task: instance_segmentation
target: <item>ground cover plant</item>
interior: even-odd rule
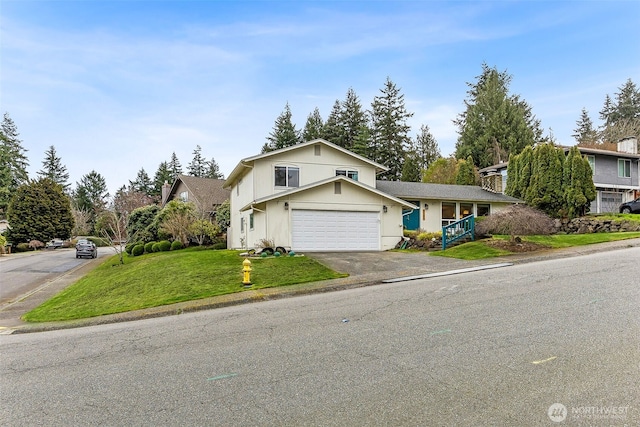
[[[244,259],[235,251],[225,250],[215,251],[197,247],[176,251],[159,252],[135,257],[127,257],[124,265],[117,265],[117,258],[110,258],[77,282],[23,317],[25,321],[39,322],[77,319],[129,311],[244,291],[242,284],[242,263]],[[252,258],[252,289],[268,288],[336,278],[346,276],[330,270],[310,257]]]

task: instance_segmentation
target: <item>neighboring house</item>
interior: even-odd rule
[[[170,186],[166,182],[163,186],[162,191],[162,204],[163,208],[170,200],[177,200],[185,202],[192,202],[200,212],[206,213],[211,217],[213,217],[217,208],[223,203],[230,198],[230,191],[224,188],[225,180],[208,178],[196,177],[185,175],[178,175],[174,183]]]
[[[499,164],[493,165],[479,170],[481,184],[481,188],[487,191],[504,194],[506,189],[507,172],[508,162],[504,162]]]
[[[442,228],[469,215],[484,216],[497,212],[509,206],[523,202],[518,199],[498,193],[487,191],[478,186],[470,185],[454,185],[391,181],[377,181],[377,188],[384,192],[405,200],[420,208],[412,211],[405,211],[403,219],[404,228],[411,230],[419,229],[432,232],[441,230]]]
[[[619,142],[617,151],[603,150],[578,146],[580,153],[587,158],[591,166],[593,174],[593,180],[597,193],[596,198],[591,204],[590,213],[617,212],[620,204],[640,197],[640,156],[637,151],[637,139],[633,137],[623,139]],[[497,165],[493,165],[479,170],[481,178],[481,187],[488,191],[504,194],[506,187],[508,161]],[[571,147],[562,147],[565,152],[569,151]]]
[[[590,213],[618,212],[619,205],[623,203],[640,197],[640,156],[637,151],[637,139],[632,137],[623,139],[619,142],[617,151],[612,151],[581,147],[578,147],[581,153],[589,160],[593,173],[593,181],[596,188],[597,195],[590,208]],[[566,152],[570,147],[562,147]]]
[[[376,175],[388,168],[322,139],[317,139],[241,160],[226,180],[225,188],[231,190],[231,223],[227,232],[229,248],[255,248],[267,242],[297,251],[341,251],[362,250],[379,251],[393,248],[403,236],[402,217],[403,209],[415,209],[413,205],[386,193],[376,188]]]

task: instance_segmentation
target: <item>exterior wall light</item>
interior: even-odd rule
[[[386,205],[383,205],[383,212],[386,213],[387,213],[388,209]]]
[[[284,209],[287,210],[289,209],[289,204],[290,203],[286,202],[284,204]]]

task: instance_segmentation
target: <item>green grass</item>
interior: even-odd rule
[[[244,259],[235,251],[221,250],[217,251],[195,248],[171,252],[160,252],[137,257],[125,257],[125,265],[118,265],[117,257],[110,258],[77,282],[40,306],[23,316],[24,321],[36,322],[70,320],[123,312],[239,292],[243,291],[242,280],[242,263]],[[252,259],[252,289],[268,288],[335,278],[346,276],[331,270],[308,257],[278,257]]]
[[[627,221],[640,223],[640,214],[594,214],[593,217],[598,219],[609,220],[618,222]]]
[[[487,246],[482,240],[478,241],[474,241],[455,246],[444,251],[440,251],[430,252],[428,255],[454,258],[466,260],[473,260],[489,258],[513,254],[511,252]]]
[[[523,241],[533,242],[551,248],[562,248],[608,242],[636,238],[640,238],[640,232],[619,232],[615,233],[603,233],[581,234],[538,236],[525,236],[521,237]],[[511,255],[515,253],[509,251],[497,249],[486,245],[488,239],[465,243],[443,251],[430,253],[431,256],[440,256],[468,260],[473,260],[497,257]],[[494,236],[494,239],[509,239],[509,236]]]

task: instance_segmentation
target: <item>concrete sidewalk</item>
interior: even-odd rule
[[[27,298],[0,309],[0,334],[37,332],[137,320],[269,300],[308,294],[334,291],[379,284],[386,280],[399,281],[417,276],[438,273],[439,276],[502,266],[500,264],[516,264],[577,256],[600,252],[640,246],[640,238],[620,241],[561,249],[548,250],[473,261],[467,261],[450,258],[430,256],[423,252],[401,253],[397,252],[331,253],[310,253],[308,256],[336,271],[348,273],[349,277],[282,287],[246,291],[233,294],[191,301],[147,309],[72,321],[34,324],[23,322],[20,318],[23,314],[36,307],[74,282],[103,261],[99,259],[94,260],[45,285]]]

